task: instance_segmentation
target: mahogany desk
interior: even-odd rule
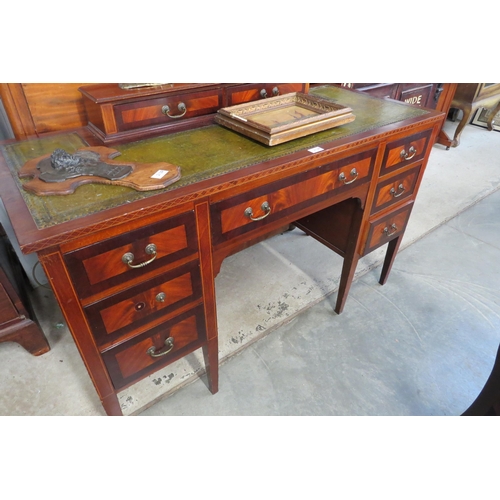
[[[81,185],[73,195],[40,197],[25,192],[16,172],[28,159],[50,153],[59,146],[70,152],[87,145],[102,145],[87,129],[25,141],[8,143],[1,147],[0,168],[0,192],[23,253],[37,253],[107,414],[121,415],[117,392],[197,349],[203,348],[211,392],[218,391],[218,346],[214,280],[224,258],[294,224],[344,257],[335,312],[343,309],[359,258],[384,244],[389,244],[379,283],[385,284],[406,227],[432,146],[444,120],[444,113],[368,96],[339,87],[316,87],[313,92],[352,108],[356,118],[352,123],[270,148],[215,124],[150,139],[111,145],[122,153],[121,160],[147,162],[165,161],[181,166],[182,180],[163,190],[143,193],[119,186]],[[132,267],[122,260],[124,253],[133,253]],[[145,252],[150,244],[156,245],[156,253]]]

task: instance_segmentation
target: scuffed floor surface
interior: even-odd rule
[[[333,311],[334,297],[327,298],[231,359],[221,367],[220,393],[211,395],[201,380],[145,411],[141,415],[460,415],[479,393],[491,371],[500,339],[500,190],[406,249],[397,258],[388,285],[378,285],[379,268],[365,275],[354,284],[344,312],[338,317]]]

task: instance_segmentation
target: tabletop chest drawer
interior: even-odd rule
[[[118,104],[114,106],[114,114],[118,131],[123,131],[171,123],[176,121],[216,112],[222,105],[222,92],[219,88],[209,91],[181,94],[173,96],[156,98],[123,104]]]
[[[158,222],[142,228],[123,233],[118,236],[64,254],[64,258],[73,282],[81,298],[85,298],[114,286],[123,284],[130,280],[140,277],[147,271],[158,269],[168,264],[197,252],[197,241],[194,212],[189,212]]]
[[[184,313],[130,340],[103,352],[102,357],[115,388],[119,389],[159,369],[202,346],[206,339],[206,331],[202,305]]]
[[[227,106],[231,106],[244,103],[276,96],[294,92],[307,92],[307,85],[302,83],[268,83],[264,84],[249,84],[232,87],[227,87]]]
[[[198,262],[196,261],[180,267],[168,273],[163,274],[119,293],[106,298],[86,307],[85,311],[98,345],[103,346],[125,338],[159,321],[168,314],[183,306],[201,298],[201,281]]]
[[[211,217],[215,244],[260,227],[275,220],[281,220],[289,215],[329,197],[333,191],[339,193],[369,181],[373,171],[376,153],[376,149],[369,150],[275,182],[213,204],[211,208]]]
[[[388,143],[385,150],[380,175],[382,176],[412,163],[423,159],[428,148],[430,137],[433,130],[431,129]]]

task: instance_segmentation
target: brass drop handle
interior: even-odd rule
[[[278,87],[274,87],[272,90],[272,92],[273,96],[277,96],[280,95],[280,92]],[[260,92],[261,99],[262,98],[267,98],[268,96],[266,89],[262,89]]]
[[[258,221],[263,219],[267,217],[271,212],[271,208],[268,202],[267,201],[262,203],[261,208],[262,211],[265,212],[264,215],[257,217],[253,217],[253,211],[251,207],[246,208],[244,212],[244,215],[253,221]]]
[[[403,149],[400,153],[400,157],[404,160],[409,160],[413,158],[416,155],[417,151],[415,147],[411,145],[407,153],[405,149]]]
[[[170,352],[174,347],[174,339],[173,337],[169,337],[165,340],[164,344],[167,348],[165,351],[156,353],[156,350],[154,346],[151,347],[145,352],[149,355],[154,358],[158,358],[164,356]]]
[[[152,258],[144,262],[137,264],[132,264],[134,258],[134,254],[130,252],[125,253],[122,257],[122,262],[126,264],[131,268],[135,269],[144,267],[153,262],[157,255],[157,249],[156,245],[151,243],[147,245],[145,249],[145,253],[152,256]]]
[[[405,188],[403,184],[401,184],[403,183],[399,184],[398,189],[399,192],[396,192],[396,189],[393,187],[391,188],[390,193],[394,198],[396,198],[400,196],[405,192]]]
[[[164,114],[170,118],[175,119],[181,118],[182,117],[186,114],[187,110],[187,109],[186,105],[182,102],[180,102],[177,107],[181,114],[175,115],[171,115],[170,112],[170,108],[168,105],[164,105],[161,110],[163,114]]]
[[[347,185],[352,183],[357,179],[358,175],[356,168],[353,168],[350,173],[350,176],[353,177],[350,181],[347,181],[344,172],[341,172],[339,175],[339,180],[345,184]]]
[[[386,227],[384,228],[383,232],[386,237],[388,237],[394,234],[399,230],[394,222],[390,227],[393,230],[391,231],[390,232],[388,227]]]

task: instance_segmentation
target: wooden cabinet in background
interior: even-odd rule
[[[0,224],[0,342],[16,342],[34,356],[39,356],[49,351],[50,347],[44,334],[37,321],[27,293],[27,279],[24,279],[24,273],[13,249],[2,226]]]
[[[474,116],[474,114],[478,108],[482,107],[490,109],[487,125],[488,130],[492,131],[492,123],[495,116],[500,110],[500,83],[459,83],[457,87],[455,94],[450,107],[457,109],[462,110],[463,114],[455,132],[453,140],[451,144],[452,147],[457,147],[460,142],[460,136],[464,128]]]
[[[448,113],[457,88],[457,83],[350,83],[342,83],[337,85],[366,93],[375,97],[395,99],[416,106],[429,108]],[[443,145],[448,149],[453,145],[453,142],[443,130],[441,129],[436,139],[436,143]]]

